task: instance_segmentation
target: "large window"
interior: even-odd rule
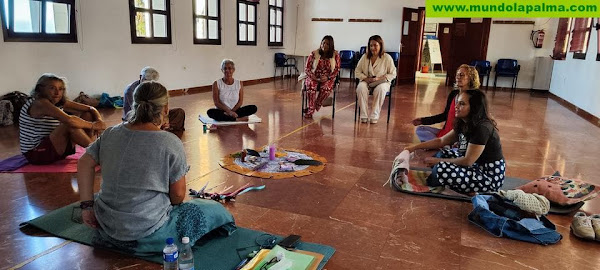
[[[238,6],[238,16],[237,23],[238,27],[237,35],[238,45],[257,45],[256,39],[257,31],[256,27],[257,21],[257,4],[253,2],[241,0],[237,0]]]
[[[283,46],[283,21],[284,5],[283,0],[269,0],[269,37],[268,46]]]
[[[194,20],[194,44],[214,44],[219,45],[221,44],[220,23],[220,0],[193,0]]]
[[[130,12],[130,22],[132,43],[140,43],[171,44],[171,27],[170,0],[129,0]]]
[[[553,50],[552,58],[555,60],[565,60],[567,51],[568,43],[569,39],[572,20],[571,18],[560,18],[559,20],[554,49]]]
[[[592,18],[576,18],[573,26],[572,35],[572,39],[570,45],[570,52],[574,52],[573,59],[585,59],[587,52],[590,37],[592,28]]]
[[[77,42],[77,35],[75,13],[75,0],[0,0],[0,5],[2,21],[2,27],[5,41],[24,42]]]

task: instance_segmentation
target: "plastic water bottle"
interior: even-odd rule
[[[183,237],[182,239],[182,243],[183,245],[181,249],[181,253],[179,257],[179,270],[194,270],[194,259],[193,255],[194,255],[191,247],[189,243],[189,237]]]
[[[163,269],[166,270],[178,270],[178,249],[177,247],[174,243],[174,239],[172,238],[167,238],[166,241],[166,245],[163,250]]]

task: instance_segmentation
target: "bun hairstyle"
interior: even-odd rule
[[[66,78],[57,76],[57,75],[50,73],[43,73],[36,83],[35,87],[32,90],[30,94],[34,99],[42,98],[46,98],[49,99],[49,97],[44,96],[43,89],[44,86],[48,85],[48,83],[54,81],[58,81],[62,82],[66,89],[67,86],[67,82]],[[61,99],[57,104],[54,104],[58,107],[59,107],[63,106],[67,99],[66,98],[66,90],[65,90]]]
[[[144,81],[134,90],[134,97],[133,108],[127,115],[128,122],[132,124],[152,123],[156,125],[162,125],[163,115],[162,116],[163,109],[168,103],[168,93],[166,88],[160,83],[153,81]]]

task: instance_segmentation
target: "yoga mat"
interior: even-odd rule
[[[63,160],[57,161],[51,164],[45,165],[36,165],[28,164],[24,156],[22,155],[18,155],[2,161],[0,161],[1,167],[0,172],[5,173],[77,173],[77,163],[79,159],[85,152],[85,148],[80,146],[76,146],[76,150],[75,154],[68,156]],[[96,171],[98,171],[100,167],[96,167]],[[21,167],[18,166],[20,163]]]
[[[399,190],[402,192],[416,195],[432,197],[470,202],[472,198],[471,196],[464,195],[456,193],[457,194],[450,194],[427,192],[416,192],[405,190]],[[584,202],[580,202],[576,204],[563,206],[564,205],[551,204],[549,214],[555,214],[565,215],[580,209],[584,204]],[[503,185],[499,190],[512,190],[531,181],[523,179],[510,177],[505,177]],[[420,171],[429,171],[432,169],[426,168],[414,168],[411,170]],[[557,173],[556,174],[561,175]]]
[[[217,237],[203,244],[201,239],[193,248],[196,269],[232,270],[248,254],[254,250],[260,249],[257,243],[267,237],[265,232],[242,228],[238,228],[233,234],[227,237]],[[61,208],[40,217],[21,224],[21,226],[30,225],[47,232],[53,235],[87,245],[91,245],[93,235],[95,234],[94,230],[82,224],[76,223],[71,220],[72,209],[78,206],[78,202]],[[318,269],[322,269],[328,260],[331,258],[335,251],[333,247],[312,243],[302,242],[297,245],[297,249],[319,253],[324,255],[324,259],[319,265]],[[162,253],[157,255],[145,257],[137,257],[141,259],[162,264]],[[279,236],[275,236],[279,242],[283,237]]]
[[[199,114],[199,119],[203,124],[208,125],[225,126],[232,125],[249,124],[258,123],[262,122],[262,119],[255,115],[256,114],[250,115],[248,121],[217,121],[211,118],[206,115],[201,114],[200,116]]]

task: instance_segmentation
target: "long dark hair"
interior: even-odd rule
[[[319,48],[319,54],[324,58],[332,58],[334,54],[335,49],[334,44],[334,40],[332,36],[328,35],[324,36],[321,42],[321,44],[324,40],[328,40],[330,45],[329,50],[330,51],[323,51],[320,46]]]
[[[486,121],[492,123],[494,129],[498,129],[496,123],[490,115],[485,94],[481,91],[477,90],[468,90],[464,93],[469,96],[469,103],[470,109],[469,113],[465,119],[455,119],[453,126],[455,132],[464,134],[468,136],[475,126],[479,125]]]
[[[374,35],[370,37],[367,44],[367,58],[369,58],[369,60],[372,56],[372,53],[370,49],[370,43],[372,40],[378,42],[380,46],[379,57],[382,57],[384,54],[385,53],[384,48],[384,42],[382,38],[378,35]]]

